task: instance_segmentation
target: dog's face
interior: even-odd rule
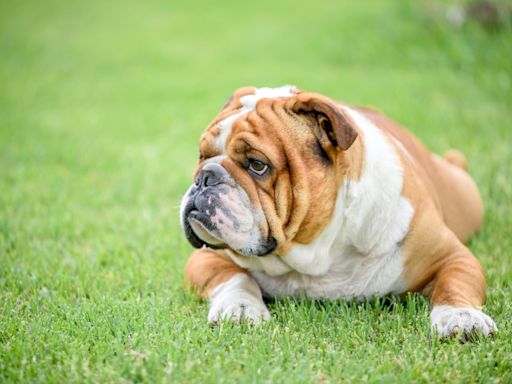
[[[243,256],[264,256],[272,253],[284,256],[296,243],[304,244],[314,240],[330,220],[340,184],[349,171],[350,162],[345,152],[357,138],[357,129],[343,109],[333,101],[320,95],[298,91],[292,87],[258,89],[248,87],[237,90],[224,108],[202,135],[200,142],[199,163],[195,172],[194,182],[183,198],[181,209],[181,223],[188,239],[194,247],[228,248]]]

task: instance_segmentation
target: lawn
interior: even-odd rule
[[[0,1],[0,382],[287,382],[512,382],[512,28],[509,23],[490,30],[472,22],[457,29],[443,18],[443,6],[425,6],[425,2],[336,0],[316,2],[276,1],[240,2],[195,0],[187,1]],[[182,235],[178,219],[180,196],[187,190],[196,161],[198,137],[234,89],[244,85],[275,86],[289,83],[355,104],[374,105],[415,132],[434,152],[456,147],[465,152],[486,204],[486,219],[482,231],[468,244],[488,272],[488,311],[498,325],[499,333],[492,339],[463,344],[453,341],[440,343],[429,334],[428,302],[417,295],[358,303],[287,300],[269,303],[273,320],[259,327],[223,325],[211,328],[206,324],[207,306],[182,287],[183,268],[191,249]]]

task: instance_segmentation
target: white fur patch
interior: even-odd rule
[[[459,308],[448,305],[442,305],[438,306],[434,306],[431,312],[431,324],[432,330],[436,332],[440,338],[453,336],[459,333],[463,335],[470,335],[476,333],[480,333],[486,336],[493,333],[497,332],[497,328],[493,320],[479,309],[469,307]]]
[[[295,245],[288,254],[281,257],[272,255],[255,259],[235,256],[234,261],[240,265],[249,269],[264,291],[271,296],[278,296],[304,294],[312,298],[360,298],[389,293],[401,293],[408,289],[403,278],[403,257],[400,251],[400,245],[408,230],[414,211],[409,201],[401,195],[403,183],[403,170],[399,157],[382,132],[369,121],[351,109],[345,108],[361,130],[364,137],[365,156],[363,173],[359,181],[346,180],[338,193],[333,219],[321,235],[312,243],[305,245]]]
[[[225,319],[235,321],[248,320],[254,323],[258,323],[262,320],[266,320],[270,319],[270,314],[262,299],[261,291],[256,282],[249,276],[243,273],[232,276],[227,282],[221,284],[215,288],[210,298],[210,308],[208,316],[208,321],[214,323],[220,320]]]
[[[231,132],[233,123],[239,118],[244,115],[255,109],[258,101],[265,98],[274,98],[290,96],[294,95],[296,92],[296,88],[288,85],[277,88],[255,88],[255,94],[241,97],[240,100],[242,107],[239,111],[229,116],[217,124],[219,125],[220,133],[215,139],[215,144],[217,148],[221,153],[225,153],[226,140]]]

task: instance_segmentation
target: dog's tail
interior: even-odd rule
[[[468,170],[468,164],[466,158],[463,153],[459,151],[454,149],[449,149],[444,155],[444,159],[450,163],[462,169],[467,172]]]

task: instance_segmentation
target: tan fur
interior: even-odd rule
[[[239,118],[233,125],[227,144],[227,158],[221,163],[248,194],[255,207],[262,209],[269,225],[261,230],[275,237],[279,245],[275,253],[284,255],[296,244],[308,244],[319,235],[331,219],[337,192],[344,178],[359,179],[364,165],[364,141],[359,135],[346,151],[331,144],[332,137],[321,131],[314,117],[299,118],[290,111],[313,97],[319,102],[335,103],[326,97],[314,94],[299,94],[289,98],[265,99],[259,101],[255,110]],[[410,291],[422,291],[430,296],[433,304],[479,307],[485,302],[485,277],[480,264],[462,243],[479,229],[482,220],[483,208],[478,189],[465,170],[467,166],[463,154],[451,151],[445,159],[433,155],[411,134],[377,111],[365,108],[355,108],[384,132],[400,157],[404,170],[404,184],[402,194],[410,201],[415,213],[402,248],[405,255],[405,274]],[[226,257],[223,252],[203,248],[193,254],[186,267],[186,280],[202,294],[208,296],[216,286],[243,270]],[[219,134],[218,123],[239,109],[241,96],[254,92],[254,88],[248,87],[236,92],[202,137],[200,147],[202,159],[198,166],[200,170],[203,160],[219,154],[212,139]],[[272,156],[269,160],[274,168],[272,175],[263,181],[255,181],[241,165],[249,150],[253,156]],[[313,150],[317,140],[335,166],[327,167]],[[340,136],[340,140],[354,140],[349,136]]]
[[[194,252],[188,260],[185,270],[185,280],[198,295],[206,298],[210,296],[213,290],[220,284],[225,282],[238,273],[248,273],[238,266],[226,256],[224,251],[218,250],[212,250],[205,247]]]
[[[462,169],[467,172],[468,171],[468,167],[467,160],[464,155],[460,151],[453,149],[447,151],[444,155],[444,159],[450,163]]]

